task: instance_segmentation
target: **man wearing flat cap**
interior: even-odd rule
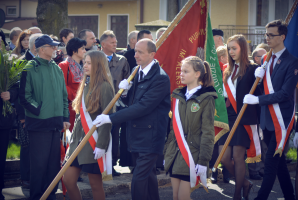
[[[222,46],[224,46],[224,42],[223,44],[224,38],[223,39],[224,34],[223,31],[220,29],[212,29],[213,36],[215,44],[215,49],[217,49],[217,47]]]
[[[35,40],[35,45],[38,56],[28,62],[23,71],[21,76],[19,96],[21,105],[25,108],[25,126],[28,130],[30,143],[29,147],[30,167],[30,199],[35,200],[40,199],[47,188],[60,170],[60,130],[69,128],[69,116],[67,94],[63,73],[57,64],[52,60],[56,55],[57,45],[60,43],[55,41],[47,35],[42,35]],[[56,199],[55,193],[57,189],[57,185],[56,187],[49,196],[48,199]]]

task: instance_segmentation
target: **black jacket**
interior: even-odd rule
[[[294,56],[286,49],[279,58],[279,62],[275,64],[271,77],[272,85],[274,90],[273,94],[259,96],[259,104],[261,107],[261,119],[260,124],[263,131],[265,128],[270,131],[274,131],[274,127],[271,115],[268,106],[269,105],[277,103],[279,104],[282,116],[286,127],[288,127],[291,120],[295,103],[294,100],[294,94],[295,88],[297,84],[298,78],[298,59]],[[261,89],[263,89],[263,81],[260,85]]]
[[[135,54],[135,53],[134,49],[131,49],[127,51],[126,52],[124,55],[125,58],[126,56],[127,62],[128,62],[130,67],[130,71],[132,72],[132,69],[137,66],[136,60],[134,56]]]
[[[255,70],[258,66],[255,64],[253,64],[248,67],[244,76],[242,77],[237,77],[236,96],[237,109],[237,113],[238,115],[243,105],[243,100],[245,95],[249,93],[255,81],[255,77],[254,74]],[[245,125],[251,125],[258,124],[259,122],[259,110],[258,112],[259,106],[257,105],[248,105],[246,109],[240,122],[240,124]],[[261,93],[261,89],[257,88],[254,93],[254,95],[259,96]],[[232,108],[232,105],[229,106]]]
[[[128,107],[115,113],[110,115],[110,118],[113,124],[119,124],[126,121],[127,123],[127,141],[128,151],[132,152],[153,153],[162,154],[165,142],[168,120],[169,119],[168,114],[170,110],[171,103],[170,96],[170,81],[168,76],[165,72],[159,65],[159,64],[155,59],[155,63],[142,81],[138,82],[139,73],[137,73],[134,79],[132,88],[128,92],[127,98],[123,99],[125,103],[127,103]]]

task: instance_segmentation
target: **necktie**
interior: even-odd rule
[[[107,56],[109,62],[110,62],[113,56]]]
[[[143,71],[141,69],[140,73],[140,77],[139,81],[141,81],[143,78]]]
[[[276,55],[273,55],[272,57],[272,61],[270,67],[270,76],[272,74],[273,70],[274,60],[276,57]]]
[[[239,66],[236,64],[235,63],[235,68],[231,78],[233,83],[234,83],[233,77],[234,78],[237,72],[237,70]]]

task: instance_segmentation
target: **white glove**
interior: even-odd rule
[[[262,141],[264,139],[263,132],[260,126],[259,127],[259,136]]]
[[[251,105],[255,104],[259,104],[259,98],[256,96],[249,94],[245,95],[245,96],[243,100],[243,103],[248,104],[253,104]]]
[[[95,147],[95,149],[93,153],[94,155],[95,153],[94,159],[96,160],[104,156],[105,155],[105,151],[106,150]]]
[[[293,140],[295,148],[298,148],[298,131],[297,133],[296,131],[295,136]]]
[[[163,160],[163,167],[165,164],[165,160]]]
[[[256,79],[258,77],[262,79],[264,77],[265,71],[263,67],[258,67],[255,71],[254,76],[255,74]]]
[[[129,84],[127,80],[128,79],[125,79],[120,82],[118,87],[120,88],[118,89],[124,89],[123,93],[121,94],[123,95],[127,95],[128,90],[130,89],[133,83],[132,80]]]
[[[91,123],[97,127],[101,126],[102,125],[107,123],[111,123],[111,121],[109,115],[101,114],[102,115],[98,115],[94,121]]]
[[[196,164],[195,168],[196,172],[197,177],[198,176],[202,176],[206,175],[207,167],[205,166],[201,166],[203,165]]]

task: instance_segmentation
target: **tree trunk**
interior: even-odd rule
[[[52,34],[58,37],[59,39],[59,33],[61,29],[69,27],[68,26],[68,0],[38,0],[38,4],[36,12],[38,25],[41,30],[42,30],[43,34],[48,34],[48,35]]]

